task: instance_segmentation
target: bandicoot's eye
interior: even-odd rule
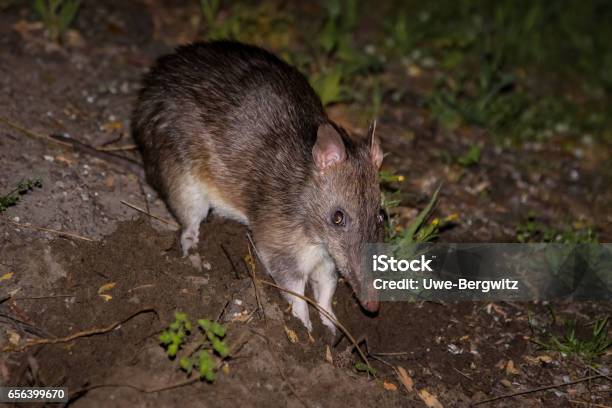
[[[335,226],[344,226],[345,224],[345,217],[344,213],[340,210],[338,210],[333,213],[331,220],[332,222]]]

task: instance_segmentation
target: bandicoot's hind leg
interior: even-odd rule
[[[181,240],[181,245],[184,257],[188,254],[189,250],[196,247],[199,239],[199,228],[201,223],[206,217],[210,208],[210,203],[207,197],[205,186],[188,174],[178,179],[179,181],[171,190],[168,199],[169,204],[182,227]]]

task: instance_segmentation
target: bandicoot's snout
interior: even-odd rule
[[[378,312],[380,306],[379,301],[375,301],[371,300],[373,301],[368,301],[361,303],[363,308],[367,310],[367,311],[371,313],[375,313]]]
[[[366,281],[363,285],[361,293],[358,293],[358,297],[360,305],[367,311],[371,313],[375,313],[378,312],[380,306],[379,297],[377,291],[374,287],[371,281]]]

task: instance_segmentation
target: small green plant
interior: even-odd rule
[[[549,227],[538,221],[534,215],[530,215],[525,222],[518,225],[516,229],[516,238],[519,243],[537,243],[580,244],[591,244],[598,243],[598,238],[596,233],[593,228],[589,226],[585,226],[580,223],[574,223],[569,227],[563,230],[559,230]]]
[[[363,362],[356,362],[354,366],[355,370],[362,373],[366,373],[373,376],[376,376],[377,372],[377,370],[370,365],[367,364]]]
[[[175,319],[169,326],[169,327],[160,334],[159,339],[161,343],[166,349],[168,357],[175,358],[179,350],[186,343],[187,337],[192,332],[192,325],[185,313],[177,312],[175,314]]]
[[[214,31],[215,23],[216,25],[220,4],[220,0],[200,0],[200,4],[201,12],[208,26],[208,29]]]
[[[59,42],[63,34],[67,30],[74,20],[78,11],[80,4],[80,0],[34,0],[34,7],[35,10],[42,20],[47,30],[49,37],[52,41]]]
[[[4,211],[9,207],[17,204],[20,200],[21,196],[31,191],[35,188],[42,188],[42,182],[40,178],[35,178],[33,179],[27,179],[20,182],[18,184],[14,189],[4,196],[0,196],[0,213]]]
[[[326,71],[313,74],[310,81],[312,86],[319,96],[324,106],[346,100],[348,97],[347,88],[341,83],[342,79],[342,71],[340,65],[336,65],[326,70]]]
[[[189,346],[196,351],[187,355],[180,356],[179,361],[180,368],[190,375],[196,369],[201,379],[211,382],[215,380],[217,370],[220,365],[230,354],[229,348],[223,339],[226,334],[226,328],[218,323],[207,319],[197,319],[198,328],[203,335]],[[187,344],[188,339],[192,332],[193,327],[186,313],[176,312],[174,321],[160,334],[159,341],[166,350],[168,357],[174,359]]]
[[[562,337],[551,335],[545,340],[532,340],[544,350],[555,351],[559,352],[566,356],[577,356],[584,359],[589,362],[602,355],[612,346],[612,339],[608,335],[608,328],[609,317],[596,320],[593,325],[593,329],[590,338],[584,339],[579,338],[576,333],[576,320],[567,320],[565,323],[565,330]]]
[[[466,153],[458,158],[457,161],[461,166],[466,167],[470,167],[475,165],[479,163],[481,156],[481,148],[476,145],[472,145]]]
[[[318,36],[317,40],[324,52],[329,53],[337,50],[351,47],[351,35],[358,21],[359,9],[357,0],[332,0],[324,2],[325,14],[324,24]]]
[[[429,222],[427,222],[434,208],[437,203],[437,199],[441,186],[438,187],[427,204],[408,225],[406,228],[400,228],[398,224],[398,217],[389,215],[393,209],[399,206],[401,201],[399,189],[393,189],[388,186],[392,183],[402,183],[405,179],[404,175],[399,175],[384,170],[379,173],[379,178],[381,185],[381,207],[387,216],[387,220],[385,226],[385,241],[389,243],[398,244],[400,247],[414,244],[432,242],[437,238],[440,229],[457,220],[457,214],[452,214],[442,219],[435,218]]]
[[[360,3],[355,0],[334,0],[324,3],[324,17],[321,28],[315,36],[314,41],[316,47],[315,54],[306,62],[311,84],[322,100],[324,105],[358,99],[363,101],[365,92],[361,83],[355,87],[355,79],[376,70],[380,67],[380,61],[376,56],[363,50],[355,45],[354,34],[360,20]],[[375,89],[378,85],[374,84],[372,91],[374,95],[372,99],[373,110],[378,111],[380,102],[376,100],[382,96],[380,89]]]

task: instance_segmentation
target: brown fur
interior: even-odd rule
[[[359,266],[365,243],[377,241],[380,235],[378,169],[383,154],[375,140],[358,143],[351,140],[345,131],[328,119],[318,98],[306,80],[298,71],[262,49],[237,43],[224,41],[196,44],[179,48],[176,53],[160,58],[146,78],[132,120],[133,133],[141,149],[148,178],[166,200],[183,227],[182,245],[185,252],[197,242],[199,224],[206,216],[209,206],[220,214],[248,224],[264,262],[277,283],[303,294],[306,283],[310,278],[320,302],[331,311],[331,294],[335,286],[334,263],[359,295],[365,278]],[[288,296],[296,315],[309,327],[308,312],[296,298]],[[335,225],[330,221],[337,210],[345,214],[345,225]],[[326,149],[330,149],[329,160],[315,161]],[[326,144],[322,144],[323,136],[319,129],[327,129]],[[331,163],[325,169],[321,163]]]

